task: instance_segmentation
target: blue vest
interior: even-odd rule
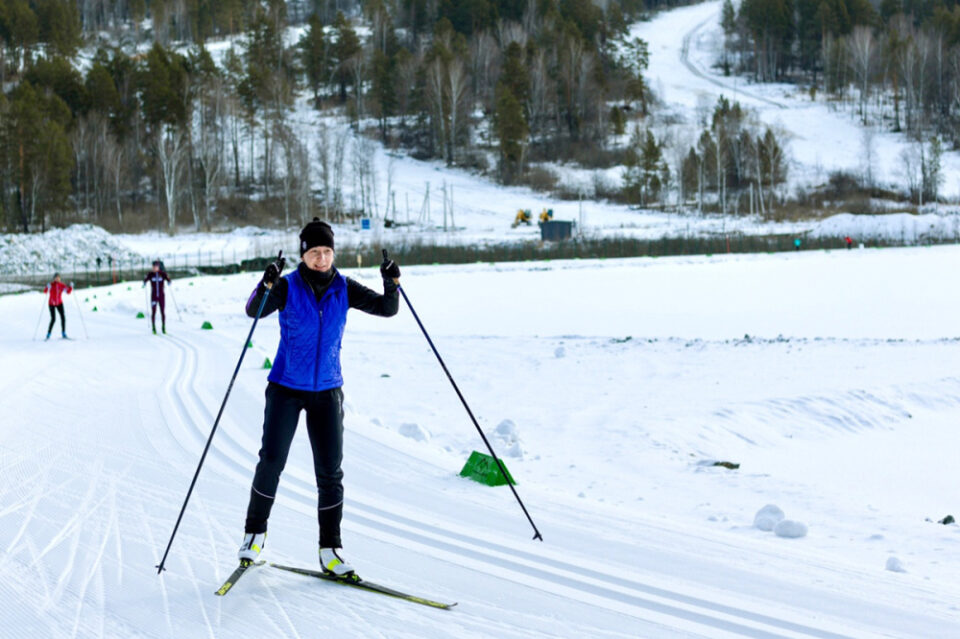
[[[289,282],[285,308],[279,312],[281,339],[268,380],[292,389],[308,391],[320,391],[341,387],[343,383],[340,362],[340,348],[349,306],[346,280],[337,272],[319,303],[310,285],[302,279],[298,271],[294,270],[284,278]]]

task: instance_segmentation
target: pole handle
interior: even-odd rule
[[[382,249],[382,253],[384,260],[388,260],[389,259],[387,249],[383,248],[385,249]],[[398,286],[399,286],[399,278],[393,278],[393,282]]]

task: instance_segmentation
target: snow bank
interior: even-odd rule
[[[0,234],[0,275],[24,275],[34,273],[50,273],[60,270],[66,271],[96,269],[95,261],[98,256],[103,259],[105,269],[108,256],[123,261],[143,260],[143,256],[133,251],[102,228],[88,224],[79,224],[63,229],[53,229],[41,234]]]
[[[845,213],[828,217],[815,226],[809,235],[816,237],[839,237],[850,236],[854,241],[869,240],[884,240],[910,242],[933,240],[956,239],[960,234],[960,214],[927,214],[915,215],[907,213],[895,213],[876,215],[857,215]]]
[[[0,283],[0,294],[16,293],[24,291],[31,290],[31,287],[25,285],[13,283]]]
[[[228,262],[235,263],[248,258],[275,255],[280,248],[290,255],[297,248],[297,231],[270,229],[252,226],[244,226],[225,232],[211,232],[205,233],[183,232],[172,236],[154,231],[141,234],[124,234],[116,236],[121,242],[142,254],[153,258],[157,257],[169,260],[176,258],[176,263],[185,262]]]

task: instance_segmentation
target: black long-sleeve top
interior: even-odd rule
[[[399,307],[398,285],[391,279],[383,279],[384,293],[380,294],[346,276],[347,290],[349,307],[377,316],[388,317],[396,315]],[[287,301],[288,281],[281,277],[272,287],[261,316],[265,317],[278,310],[283,310]],[[326,278],[310,270],[302,261],[297,267],[303,280],[309,283],[317,299],[321,299],[333,277]],[[246,303],[246,313],[250,318],[254,317],[262,301],[266,289],[262,281]]]

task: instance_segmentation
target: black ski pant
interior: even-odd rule
[[[313,455],[315,477],[318,490],[319,543],[321,547],[341,548],[340,525],[342,517],[343,493],[341,464],[342,460],[343,428],[342,390],[338,388],[318,392],[298,391],[270,382],[267,387],[262,442],[251,490],[245,526],[245,533],[266,533],[269,515],[275,499],[278,485],[298,423],[301,411],[306,411],[306,424]]]
[[[63,305],[62,303],[55,306],[50,304],[49,308],[51,317],[47,333],[50,334],[55,324],[56,318],[56,312],[59,312],[61,323],[61,332],[65,334],[65,317]]]
[[[156,312],[159,305],[161,315],[162,326],[165,327],[165,300],[163,295],[156,297],[151,298],[151,321],[154,332],[155,330],[155,324]]]

